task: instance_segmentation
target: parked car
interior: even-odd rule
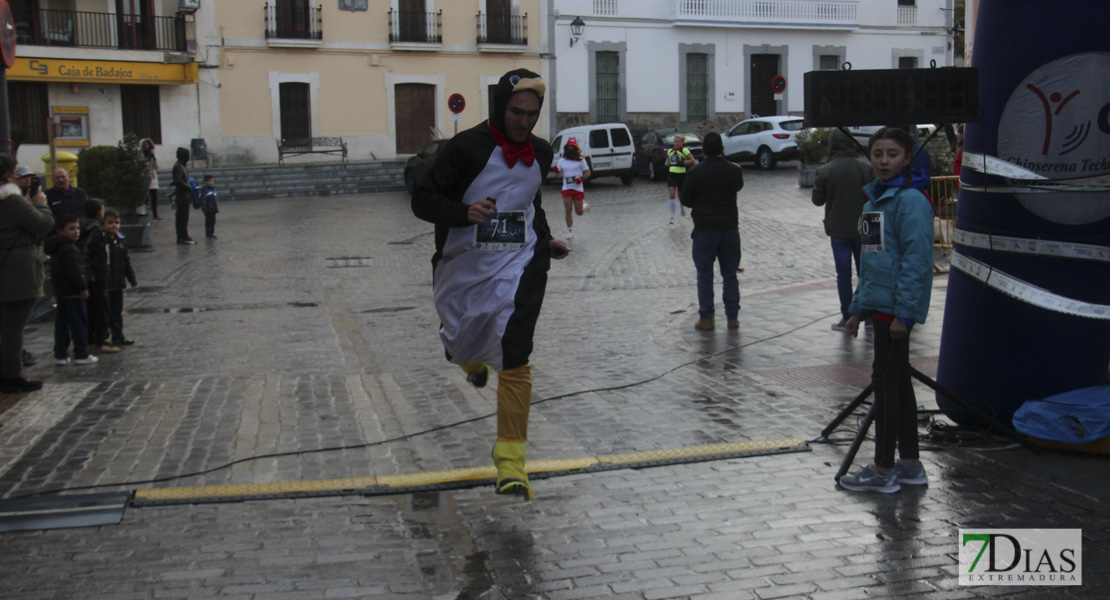
[[[448,139],[439,139],[432,142],[418,153],[409,158],[405,163],[404,174],[404,182],[410,196],[414,193],[417,186],[432,165],[439,152],[443,149],[450,140]]]
[[[647,174],[650,179],[658,181],[665,178],[668,170],[667,157],[667,150],[673,147],[674,139],[677,134],[686,137],[684,146],[690,150],[695,159],[699,162],[703,161],[702,141],[699,135],[695,133],[674,128],[665,128],[649,131],[643,135],[636,146],[634,164],[637,174]]]
[[[562,155],[562,149],[571,138],[575,140],[591,171],[590,180],[607,176],[617,176],[623,184],[630,185],[633,180],[634,147],[631,134],[627,126],[622,123],[606,123],[577,126],[562,130],[552,140],[556,162]]]
[[[754,161],[757,166],[764,169],[772,169],[779,160],[794,160],[799,158],[799,150],[795,139],[796,133],[803,129],[803,121],[802,117],[786,116],[771,116],[747,119],[732,127],[722,136],[725,156],[734,161]]]

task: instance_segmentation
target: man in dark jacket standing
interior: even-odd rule
[[[83,189],[70,185],[69,173],[63,168],[56,168],[52,177],[54,185],[46,191],[47,202],[54,217],[63,214],[68,214],[83,215],[87,194]]]
[[[178,244],[187,245],[195,245],[196,243],[189,235],[187,229],[189,218],[189,214],[193,201],[193,195],[186,165],[191,157],[188,148],[178,147],[176,153],[177,160],[172,171],[172,181],[174,189],[174,201],[176,205],[175,214],[175,226]]]
[[[704,162],[692,168],[687,175],[679,197],[683,205],[691,208],[694,229],[691,235],[693,242],[692,256],[697,272],[699,318],[694,329],[713,330],[714,322],[713,266],[718,261],[723,281],[722,297],[729,329],[738,329],[739,293],[737,273],[741,258],[741,247],[738,226],[738,193],[744,185],[741,167],[723,158],[723,143],[720,134],[711,131],[703,139]]]
[[[864,205],[868,200],[862,189],[874,177],[870,166],[857,158],[857,145],[851,137],[839,129],[833,129],[830,133],[830,161],[818,169],[811,199],[816,206],[825,206],[824,228],[831,241],[836,273],[838,293],[842,318],[832,326],[832,330],[843,331],[849,317],[848,310],[853,295],[852,274],[852,261],[854,256],[857,276],[860,270],[861,244],[858,224]]]

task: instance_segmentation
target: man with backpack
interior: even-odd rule
[[[177,237],[177,243],[183,245],[194,245],[197,243],[188,235],[189,212],[194,202],[194,192],[195,184],[191,183],[186,165],[191,157],[188,148],[178,147],[176,153],[177,161],[172,170],[173,199],[175,206],[175,226]]]

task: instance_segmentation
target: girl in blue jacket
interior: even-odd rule
[[[928,480],[919,459],[916,405],[909,364],[909,338],[914,325],[925,321],[929,305],[933,272],[933,211],[927,198],[914,187],[910,167],[913,157],[913,140],[904,130],[883,127],[869,140],[869,157],[877,179],[863,188],[869,199],[859,223],[862,242],[862,267],[856,291],[850,304],[846,332],[856,337],[861,318],[873,317],[874,354],[872,380],[875,397],[875,462],[839,480],[840,485],[848,490],[890,493],[900,490],[901,484],[924,485]],[[896,447],[900,460],[894,461]]]

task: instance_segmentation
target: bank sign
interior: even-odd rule
[[[197,63],[186,63],[182,64],[84,60],[74,59],[17,58],[13,66],[7,73],[8,79],[18,81],[42,81],[132,84],[154,84],[169,85],[193,83],[197,81]]]
[[[1082,586],[1082,537],[1080,529],[959,529],[959,585],[1044,586]]]

